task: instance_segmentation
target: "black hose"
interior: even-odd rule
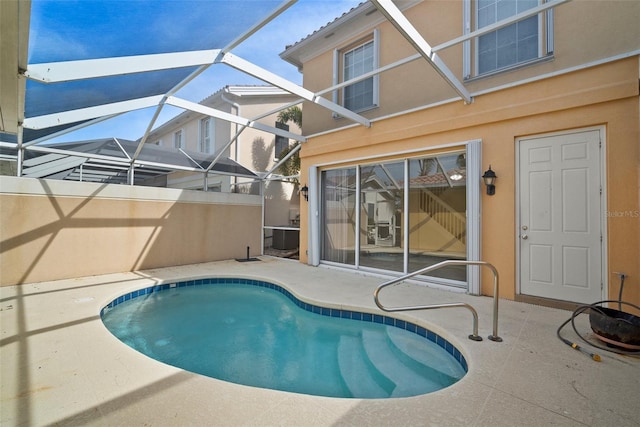
[[[589,352],[588,350],[569,340],[561,336],[560,332],[569,322],[573,323],[573,319],[583,311],[590,306],[580,306],[577,310],[573,312],[572,316],[563,323],[557,330],[557,335],[560,340],[574,349],[582,352],[588,355],[595,361],[601,361],[601,357],[598,354]],[[579,309],[584,307],[585,308],[578,312]]]
[[[581,347],[577,344],[561,336],[561,331],[570,321],[575,332],[584,342],[593,347],[603,350],[623,355],[640,356],[640,351],[629,351],[620,349],[613,347],[604,347],[590,342],[579,333],[575,324],[575,318],[587,310],[593,310],[603,313],[599,306],[600,305],[606,303],[618,303],[620,307],[624,304],[628,305],[640,310],[640,307],[631,303],[619,300],[604,300],[588,305],[581,305],[576,308],[569,319],[566,320],[557,330],[557,335],[560,340],[571,347],[588,355],[595,361],[600,361],[601,359],[599,355],[591,352],[585,348]]]

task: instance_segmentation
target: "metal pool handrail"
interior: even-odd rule
[[[388,312],[435,309],[440,308],[450,308],[463,307],[469,309],[473,316],[473,334],[469,335],[469,339],[476,341],[481,341],[482,339],[478,334],[478,316],[476,310],[470,305],[466,303],[455,303],[435,304],[419,306],[391,307],[384,307],[379,300],[379,293],[384,288],[401,282],[411,277],[436,270],[446,266],[455,265],[471,265],[486,266],[493,272],[494,280],[493,325],[493,333],[487,337],[493,341],[500,342],[503,340],[497,335],[498,323],[498,308],[499,290],[498,286],[499,276],[496,268],[490,263],[483,261],[449,260],[441,262],[391,280],[383,283],[376,288],[374,292],[374,300],[377,306],[382,310]]]

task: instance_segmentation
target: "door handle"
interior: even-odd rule
[[[524,240],[527,240],[528,239],[528,235],[527,234],[523,234],[522,236],[521,234],[521,238]]]

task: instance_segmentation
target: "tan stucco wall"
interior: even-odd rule
[[[329,164],[333,167],[355,163],[351,160],[370,157],[393,158],[393,153],[417,150],[411,155],[430,154],[437,152],[433,147],[478,139],[482,140],[483,171],[491,164],[498,176],[496,196],[488,196],[482,192],[482,258],[496,265],[501,277],[500,296],[511,299],[516,296],[516,161],[516,141],[518,137],[582,128],[602,126],[605,130],[607,212],[629,212],[627,216],[607,218],[607,248],[608,292],[610,298],[617,299],[619,280],[612,272],[621,271],[628,273],[624,295],[626,300],[640,305],[640,230],[639,207],[640,159],[639,100],[638,95],[639,57],[632,58],[477,97],[473,104],[465,105],[462,101],[375,122],[370,129],[360,126],[311,138],[302,148],[302,182],[308,182],[308,167]],[[301,261],[306,263],[308,209],[301,209]],[[483,275],[483,294],[491,294],[492,277],[486,271]]]
[[[534,64],[508,71],[465,81],[463,73],[463,52],[461,43],[439,51],[438,55],[459,81],[463,81],[466,89],[473,94],[492,88],[568,69],[634,51],[640,50],[639,1],[599,1],[572,1],[561,5],[554,9],[554,51],[552,55]],[[425,60],[417,60],[383,73],[379,76],[380,106],[360,114],[368,118],[380,117],[458,97],[456,93],[434,70]],[[416,50],[408,43],[390,23],[382,20],[374,20],[350,39],[333,42],[331,37],[322,42],[322,50],[304,63],[304,86],[316,92],[332,86],[333,52],[361,39],[375,29],[379,30],[379,66],[384,66],[415,54]],[[463,1],[423,1],[405,11],[406,17],[432,47],[462,35],[463,19]],[[313,116],[313,120],[305,120],[304,133],[309,135],[353,124],[350,120],[343,118],[334,118],[330,112],[315,103],[305,102],[304,106],[305,116]],[[328,93],[323,96],[332,100],[332,94]]]
[[[235,194],[208,193],[168,189],[40,180],[30,178],[0,177],[0,285],[8,285],[187,264],[246,257],[246,247],[251,246],[251,256],[259,255],[261,250],[261,197]]]

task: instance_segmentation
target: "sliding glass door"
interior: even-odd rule
[[[447,259],[466,259],[467,222],[466,159],[465,151],[361,165],[356,167],[326,170],[321,172],[321,236],[321,260],[348,265],[358,268],[383,270],[404,273],[412,272]],[[436,271],[428,275],[458,282],[465,282],[467,278],[467,267],[452,267]]]

